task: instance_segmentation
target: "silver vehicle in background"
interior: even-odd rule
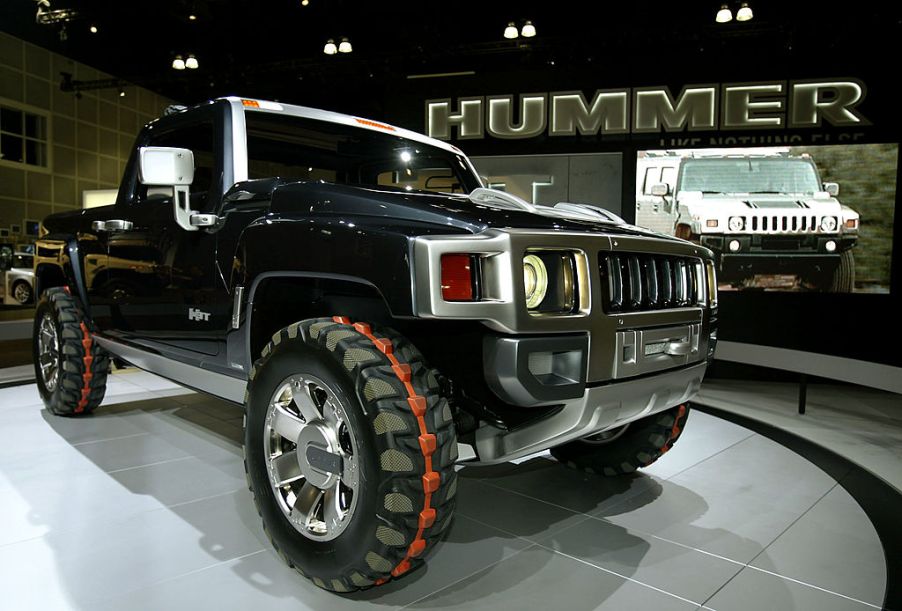
[[[4,305],[26,305],[34,302],[34,282],[33,255],[28,253],[15,252],[10,262],[11,266],[4,274]]]

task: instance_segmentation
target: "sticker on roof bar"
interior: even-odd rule
[[[282,105],[273,102],[253,100],[249,99],[242,99],[243,106],[250,108],[258,108],[268,110],[274,110],[279,111],[283,110]]]
[[[391,131],[396,131],[394,127],[388,125],[365,119],[359,118],[354,118],[359,124],[380,129]]]

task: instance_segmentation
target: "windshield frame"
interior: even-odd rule
[[[351,130],[360,130],[368,136],[383,136],[396,141],[396,148],[401,145],[426,151],[425,157],[441,157],[447,160],[450,169],[457,173],[464,194],[483,186],[481,179],[468,157],[459,149],[451,144],[433,139],[418,133],[373,121],[326,111],[297,106],[259,102],[278,109],[247,107],[238,99],[229,99],[232,110],[231,132],[231,141],[235,183],[248,180],[250,176],[247,123],[247,117],[258,114],[290,121],[293,119],[313,123],[324,123],[324,131]],[[337,184],[370,188],[396,189],[396,186],[380,185],[376,183],[356,183],[337,180]],[[428,190],[424,193],[446,193],[460,196],[460,192],[447,192]],[[460,167],[455,167],[454,161],[459,163]]]

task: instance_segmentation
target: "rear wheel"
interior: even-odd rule
[[[624,475],[650,465],[671,449],[681,434],[689,413],[689,404],[683,404],[663,412],[658,413],[614,429],[556,447],[551,449],[552,455],[567,466],[588,472],[611,476]]]
[[[456,477],[453,466],[457,456],[456,436],[448,402],[440,395],[434,372],[427,367],[417,349],[397,333],[336,317],[332,319],[312,319],[290,325],[275,334],[251,372],[246,403],[245,460],[248,482],[268,536],[286,562],[323,589],[344,592],[379,584],[404,574],[422,562],[425,552],[437,541],[453,515]]]
[[[90,332],[89,323],[77,300],[65,288],[58,287],[45,290],[36,308],[33,336],[33,359],[38,390],[47,409],[56,415],[82,415],[92,412],[100,403],[104,396],[109,363],[108,355],[94,340]]]

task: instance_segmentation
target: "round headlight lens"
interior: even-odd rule
[[[821,227],[822,231],[829,232],[834,232],[837,228],[837,221],[836,217],[829,216],[827,217],[823,217],[821,223]]]
[[[728,224],[730,230],[735,232],[742,231],[745,225],[745,221],[743,217],[730,217]]]
[[[523,260],[524,272],[524,279],[526,303],[528,309],[532,309],[538,307],[545,298],[548,287],[548,275],[546,267],[543,261],[537,255],[526,255]]]

